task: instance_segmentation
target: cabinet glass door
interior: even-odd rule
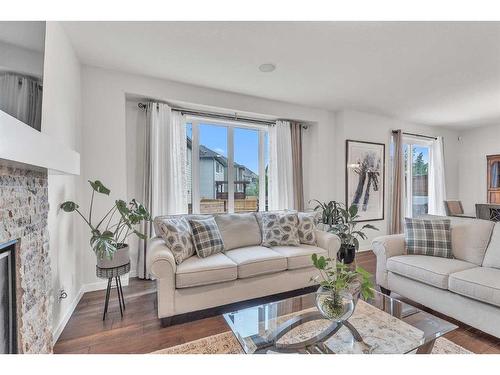
[[[500,161],[492,161],[490,165],[490,174],[491,178],[490,179],[490,188],[497,189],[495,188],[500,188]]]

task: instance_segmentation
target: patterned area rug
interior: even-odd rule
[[[152,354],[243,354],[241,347],[232,332],[225,332],[220,334],[215,335],[200,339],[183,344],[153,352]],[[473,354],[470,351],[456,344],[445,338],[438,338],[435,344],[431,354]]]

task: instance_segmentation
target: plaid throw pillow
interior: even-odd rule
[[[197,255],[202,258],[224,251],[224,246],[221,234],[214,218],[210,217],[205,219],[189,219],[192,231],[192,236]]]
[[[424,255],[448,258],[452,258],[451,226],[449,219],[440,219],[436,220],[420,219],[405,218],[405,239],[407,254]]]

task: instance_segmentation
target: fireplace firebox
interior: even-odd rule
[[[17,353],[17,332],[16,287],[16,270],[15,251],[17,241],[13,240],[6,243],[0,244],[0,354],[12,354]]]

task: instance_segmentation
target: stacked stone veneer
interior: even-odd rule
[[[19,241],[16,250],[16,259],[17,273],[16,277],[18,337],[18,352],[23,353],[52,353],[51,315],[51,276],[49,252],[49,241],[47,223],[49,206],[48,201],[47,174],[46,170],[38,170],[28,167],[13,167],[0,159],[0,244],[14,239]]]

